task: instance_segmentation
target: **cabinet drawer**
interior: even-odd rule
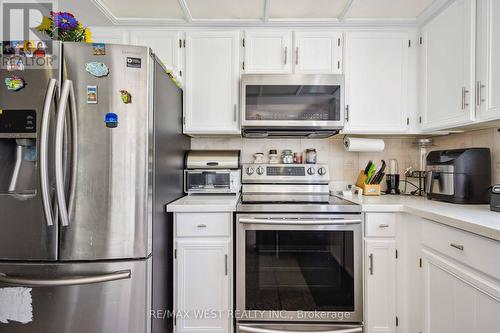
[[[500,279],[500,264],[500,243],[477,235],[450,227],[434,222],[428,220],[424,220],[423,229],[423,244],[432,249],[448,256],[464,264],[476,269],[497,279]]]
[[[365,216],[365,231],[366,237],[395,237],[396,233],[396,213],[367,213]]]
[[[229,237],[231,228],[232,214],[230,213],[175,213],[176,237]]]

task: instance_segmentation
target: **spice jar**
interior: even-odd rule
[[[309,164],[316,164],[317,162],[317,154],[316,149],[312,148],[306,150],[306,163]]]
[[[293,164],[293,155],[292,150],[289,150],[287,149],[282,151],[282,163],[285,164]]]

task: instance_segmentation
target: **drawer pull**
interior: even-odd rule
[[[374,273],[374,267],[373,258],[373,254],[370,254],[369,257],[369,271],[370,275],[373,275]]]
[[[379,228],[387,228],[390,226],[387,224],[381,224],[380,223]]]
[[[462,245],[460,245],[452,243],[451,242],[450,246],[459,250],[462,251],[464,250],[464,246]]]
[[[196,226],[199,228],[205,228],[208,226],[205,224],[200,224]]]

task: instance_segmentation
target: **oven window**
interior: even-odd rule
[[[306,85],[307,86],[295,85],[248,85],[246,88],[246,120],[289,121],[340,121],[340,99],[341,87],[336,85],[328,86]]]
[[[192,190],[203,189],[220,189],[229,188],[230,180],[230,174],[228,173],[204,172],[196,173],[187,173],[187,180],[188,189]]]
[[[246,231],[246,265],[245,269],[246,289],[246,310],[321,311],[354,311],[354,254],[353,231]]]

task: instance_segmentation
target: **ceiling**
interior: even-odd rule
[[[218,24],[263,24],[284,23],[293,24],[298,22],[303,23],[326,23],[360,21],[392,22],[396,21],[412,23],[438,4],[445,0],[139,0],[78,0],[71,3],[79,3],[83,16],[86,11],[85,7],[92,6],[96,9],[113,24],[197,24],[209,23]]]

